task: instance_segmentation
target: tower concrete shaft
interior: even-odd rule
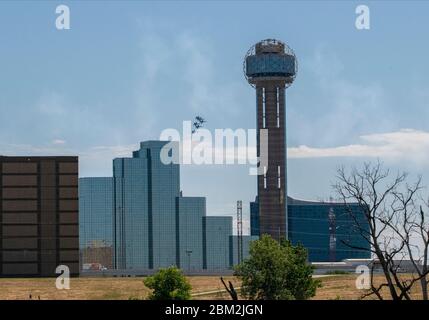
[[[278,240],[287,238],[287,222],[286,165],[285,112],[285,81],[268,80],[256,82],[257,106],[257,122],[258,138],[257,145],[259,157],[261,148],[259,138],[261,129],[266,129],[268,132],[268,166],[264,168],[264,174],[258,176],[258,182],[257,187],[258,191],[259,207],[260,234],[270,234],[274,239]]]

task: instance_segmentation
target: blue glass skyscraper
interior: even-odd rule
[[[259,227],[259,208],[258,197],[256,197],[254,202],[250,202],[250,219],[251,235],[254,236],[259,236],[260,232]]]
[[[204,246],[206,251],[204,257],[204,268],[213,271],[220,271],[229,269],[231,266],[231,249],[230,238],[232,235],[232,217],[208,216],[204,218]]]
[[[79,178],[79,232],[81,261],[83,268],[87,264],[98,264],[99,267],[112,268],[113,258],[113,179],[110,177],[89,177],[89,178]]]
[[[361,226],[368,225],[364,218],[364,213],[358,204],[348,204],[347,206],[341,203],[310,201],[299,200],[288,197],[288,229],[289,239],[294,245],[301,244],[308,250],[308,259],[312,262],[317,262],[340,261],[346,259],[357,259],[370,258],[370,246],[355,227],[354,217],[358,218]],[[256,202],[251,202],[251,229],[252,235],[258,235],[259,217]],[[364,250],[352,249],[352,247],[366,248]],[[353,211],[353,215],[350,215],[349,209]]]
[[[177,239],[176,246],[177,266],[188,271],[203,270],[203,218],[206,214],[206,199],[203,197],[178,197],[177,200],[176,221],[177,233],[176,232]]]
[[[115,267],[122,269],[133,269],[138,268],[155,269],[176,264],[176,199],[180,194],[180,181],[179,164],[165,164],[161,162],[160,155],[161,150],[167,142],[156,141],[141,142],[140,149],[134,152],[132,158],[118,158],[113,160],[114,200],[115,213],[114,220],[115,256]]]
[[[79,178],[79,210],[80,246],[81,248],[93,246],[95,244],[103,244],[107,246],[112,246],[113,240],[113,227],[112,223],[113,209],[113,179],[110,177],[93,177],[89,178]]]
[[[364,219],[364,213],[358,204],[348,204],[327,202],[305,201],[289,198],[288,206],[289,218],[289,240],[294,244],[301,244],[308,249],[310,261],[324,262],[331,261],[331,262],[357,258],[370,258],[370,245],[359,232],[356,228],[354,218],[358,219],[361,226],[369,226]],[[366,250],[361,250],[355,249],[352,247],[366,248]],[[349,209],[353,211],[353,215],[350,215]]]

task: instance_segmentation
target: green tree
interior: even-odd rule
[[[149,288],[153,290],[149,297],[150,300],[189,300],[191,297],[191,290],[192,288],[187,279],[182,273],[181,270],[175,267],[168,267],[170,268],[161,269],[154,275],[145,279],[144,284]]]
[[[307,299],[315,295],[317,287],[320,287],[320,281],[312,279],[313,267],[307,263],[307,252],[305,248],[301,246],[292,246],[289,241],[284,241],[278,242],[268,235],[263,235],[260,239],[252,242],[250,246],[250,257],[235,267],[235,275],[242,281],[241,292],[243,297],[254,300],[276,300]]]

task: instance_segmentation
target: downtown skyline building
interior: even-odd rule
[[[67,266],[72,276],[79,275],[78,178],[78,157],[68,157],[0,156],[0,277],[57,277],[56,268],[61,265]]]
[[[113,228],[114,232],[114,264],[117,269],[133,269],[138,268],[155,269],[176,264],[177,241],[176,236],[176,200],[180,195],[180,184],[179,165],[173,163],[165,165],[161,162],[160,153],[166,142],[154,141],[148,141],[140,143],[140,149],[133,152],[133,156],[129,158],[117,158],[113,160],[114,204]]]
[[[362,208],[356,203],[348,203],[346,206],[345,203],[301,200],[288,197],[288,232],[289,236],[288,240],[294,245],[302,245],[308,250],[308,260],[311,262],[338,262],[347,259],[368,259],[371,257],[370,250],[370,244],[364,238],[356,227],[355,217],[360,225],[370,227],[366,222]],[[259,236],[260,232],[259,227],[258,198],[256,197],[255,201],[250,202],[250,227],[252,236]]]
[[[370,246],[369,242],[365,239],[356,226],[356,221],[362,227],[366,227],[369,233],[369,225],[366,220],[363,209],[356,203],[350,203],[346,204],[339,202],[328,201],[328,202],[300,200],[289,197],[288,201],[289,239],[293,245],[302,244],[308,251],[308,260],[314,262],[338,262],[347,259],[367,259],[371,258]]]
[[[140,143],[140,149],[133,152],[132,157],[113,158],[113,177],[88,177],[80,178],[80,218],[83,223],[80,227],[80,247],[83,263],[89,271],[91,266],[113,269],[144,272],[174,265],[188,272],[205,273],[215,272],[223,273],[231,269],[237,258],[237,240],[233,233],[233,221],[231,216],[219,216],[207,215],[205,197],[185,197],[180,189],[180,165],[175,163],[165,164],[161,161],[161,150],[169,141],[145,141]],[[112,248],[111,267],[103,260],[108,247]],[[244,236],[245,247],[248,248],[250,236]],[[244,257],[248,256],[248,252],[243,252]]]
[[[79,240],[80,256],[81,270],[90,270],[111,269],[113,266],[113,222],[112,218],[113,214],[113,177],[95,177],[93,178],[79,178],[79,188],[80,236]]]

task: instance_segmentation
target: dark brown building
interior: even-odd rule
[[[68,265],[71,275],[78,275],[79,271],[78,210],[78,157],[6,157],[0,156],[0,277],[41,277],[56,276],[55,269],[60,265]]]

